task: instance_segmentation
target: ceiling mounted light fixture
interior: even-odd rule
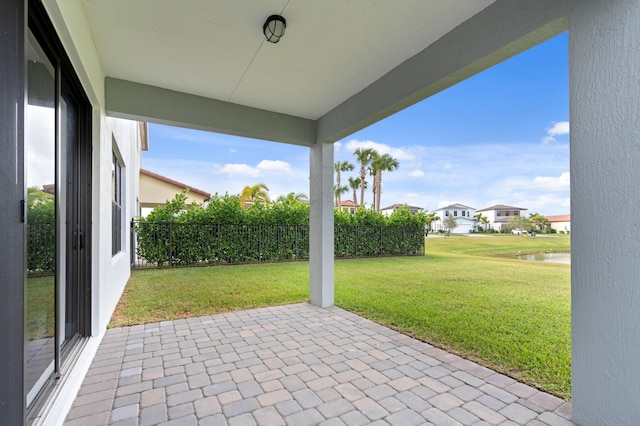
[[[267,19],[263,26],[263,32],[266,38],[266,40],[274,44],[279,42],[281,37],[284,35],[286,27],[286,20],[282,16],[278,15],[270,15]]]

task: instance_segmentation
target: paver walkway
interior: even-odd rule
[[[65,423],[71,425],[276,425],[455,425],[487,424],[570,425],[570,404],[476,364],[396,332],[336,307],[323,309],[307,304],[290,305],[250,310],[108,330]]]

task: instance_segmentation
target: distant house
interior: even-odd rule
[[[570,214],[564,215],[555,215],[545,216],[551,229],[555,229],[558,232],[562,231],[563,232],[570,233],[571,227],[571,223]]]
[[[355,204],[352,200],[342,200],[339,207],[337,203],[334,203],[334,206],[342,211],[345,211],[354,214],[357,209],[358,209],[360,205],[359,204]]]
[[[528,209],[519,207],[504,205],[496,205],[482,209],[476,211],[480,213],[488,219],[488,227],[497,231],[503,232],[507,231],[509,222],[511,222],[514,216],[523,216]]]
[[[423,208],[406,204],[395,204],[388,206],[381,209],[380,210],[381,213],[387,216],[390,216],[394,211],[398,210],[403,207],[405,207],[409,209],[411,214],[415,214],[419,212],[424,210]]]
[[[438,231],[445,230],[444,222],[448,217],[452,217],[456,220],[457,226],[450,231],[453,233],[470,233],[474,228],[474,216],[476,211],[474,208],[460,204],[453,204],[433,211],[440,219],[436,221],[432,222],[432,231]]]
[[[144,217],[148,215],[155,207],[165,205],[166,201],[174,198],[179,193],[185,189],[189,189],[186,201],[188,205],[194,202],[201,204],[210,199],[211,194],[204,191],[144,169],[140,169],[139,214]]]

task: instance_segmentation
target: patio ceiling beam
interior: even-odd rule
[[[316,125],[314,121],[307,119],[185,93],[154,86],[113,78],[105,77],[106,114],[114,117],[189,128],[239,136],[286,143],[309,147],[315,139]]]
[[[575,0],[499,0],[494,3],[391,71],[320,118],[318,122],[318,140],[334,142],[389,116],[548,39],[567,30],[567,16]]]

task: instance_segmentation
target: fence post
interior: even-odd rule
[[[357,260],[358,254],[358,232],[359,226],[357,225],[356,224],[354,228],[355,234],[355,240],[354,249],[355,247],[354,254],[354,258],[356,258]]]
[[[134,231],[135,223],[135,218],[132,218],[131,222],[130,233],[130,267],[134,267],[135,265],[135,229]]]
[[[169,253],[169,267],[171,268],[173,267],[172,250],[172,222],[169,222],[169,249],[168,247]]]

